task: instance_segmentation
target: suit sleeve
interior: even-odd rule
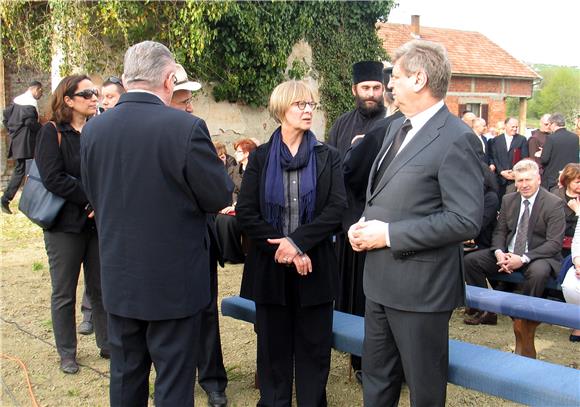
[[[340,226],[343,212],[346,207],[346,195],[342,173],[339,153],[335,150],[329,150],[330,173],[329,177],[330,183],[330,187],[326,202],[321,211],[311,222],[300,226],[292,233],[289,236],[294,242],[303,252],[307,252],[323,240],[329,238],[337,229]]]
[[[492,241],[490,249],[492,252],[498,249],[504,251],[502,252],[507,252],[508,243],[507,239],[509,231],[508,221],[506,213],[508,210],[508,196],[504,196],[502,201],[497,223],[494,229],[492,236]]]
[[[216,213],[231,203],[234,185],[227,173],[222,161],[219,158],[211,141],[207,127],[204,121],[200,119],[194,124],[189,138],[185,161],[185,173],[187,181],[196,200],[201,210],[207,213]]]
[[[344,159],[343,166],[344,184],[358,196],[365,196],[370,172],[375,158],[381,147],[379,140],[389,129],[382,127],[374,129],[370,132],[361,140],[348,149]]]
[[[547,139],[544,145],[540,159],[542,164],[542,165],[546,166],[550,161],[550,157],[553,143],[549,136]]]
[[[529,156],[529,151],[528,142],[524,136],[521,137],[523,137],[522,146],[522,153],[521,157],[524,158],[530,157]]]
[[[478,235],[482,221],[483,207],[483,173],[477,156],[467,137],[472,137],[471,133],[464,133],[461,137],[457,137],[444,154],[441,161],[437,174],[441,204],[440,210],[429,215],[413,219],[408,219],[394,222],[389,224],[389,231],[392,249],[396,251],[409,250],[428,250],[474,238]]]
[[[524,253],[531,261],[543,258],[551,258],[556,257],[562,248],[562,242],[566,226],[564,206],[565,204],[563,200],[559,199],[547,207],[541,216],[545,216],[546,231],[544,243],[525,253]]]

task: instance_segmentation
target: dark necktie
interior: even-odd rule
[[[400,148],[408,132],[412,127],[410,120],[406,119],[402,126],[397,133],[394,138],[388,151],[380,165],[373,179],[371,190],[373,193],[375,189],[378,182],[382,177],[384,173],[396,155]]]
[[[517,233],[514,245],[513,253],[522,256],[525,252],[526,247],[528,230],[529,220],[529,203],[528,199],[523,201],[525,208],[522,216],[520,219],[517,231]]]

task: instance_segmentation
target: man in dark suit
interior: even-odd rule
[[[506,193],[506,188],[514,182],[514,178],[512,170],[513,165],[522,159],[528,157],[528,143],[524,136],[517,134],[519,123],[516,118],[511,117],[505,120],[505,132],[489,141],[490,170],[496,172],[500,189],[499,193],[500,199]]]
[[[517,192],[506,194],[503,198],[497,224],[494,230],[490,249],[486,249],[468,254],[465,259],[467,284],[486,288],[486,277],[501,273],[522,272],[526,279],[523,288],[523,294],[538,297],[542,297],[548,276],[557,274],[560,268],[562,241],[566,225],[563,200],[540,187],[539,166],[530,159],[521,161],[513,167]],[[535,350],[522,347],[516,332],[516,353],[535,358]],[[472,325],[478,320],[491,317],[480,312],[465,322]],[[519,324],[529,325],[527,321],[515,323],[514,328]]]
[[[476,237],[482,220],[483,174],[474,149],[469,140],[471,130],[446,108],[443,102],[451,75],[450,64],[445,50],[440,44],[415,39],[395,51],[393,73],[389,84],[401,111],[406,117],[392,123],[371,170],[364,218],[349,228],[349,238],[354,251],[367,251],[364,272],[364,291],[366,296],[365,337],[363,348],[363,390],[365,406],[392,406],[398,403],[403,376],[409,386],[412,404],[416,406],[445,405],[448,370],[448,323],[453,309],[465,303],[462,241]]]
[[[542,150],[540,159],[545,171],[542,176],[542,186],[549,190],[558,185],[559,172],[569,163],[578,163],[579,157],[579,139],[577,135],[569,131],[565,127],[565,119],[563,115],[559,113],[554,113],[549,120],[552,133],[547,139]]]
[[[155,385],[155,404],[159,406],[192,406],[196,362],[200,339],[200,311],[210,302],[209,239],[207,228],[207,214],[216,212],[230,203],[233,186],[214,148],[203,120],[168,106],[174,89],[176,66],[173,56],[164,45],[147,40],[129,48],[125,55],[123,80],[128,92],[122,96],[115,108],[93,119],[85,126],[81,140],[81,171],[84,188],[95,211],[100,244],[103,302],[109,317],[109,338],[111,349],[110,401],[112,406],[146,406],[149,394],[148,380],[152,362],[157,373]]]

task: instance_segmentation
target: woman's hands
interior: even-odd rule
[[[299,255],[297,250],[293,244],[286,238],[280,238],[276,239],[267,239],[268,243],[273,244],[279,244],[278,248],[274,256],[274,260],[279,263],[289,265],[294,264],[297,270],[300,275],[306,275],[312,271],[312,262],[308,255],[305,254]]]

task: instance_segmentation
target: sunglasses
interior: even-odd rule
[[[111,76],[104,82],[109,82],[118,85],[123,86],[121,79],[115,76]]]
[[[76,96],[81,97],[87,100],[91,99],[94,96],[98,97],[99,95],[99,91],[96,89],[86,89],[84,90],[73,94],[73,98],[74,97]]]

